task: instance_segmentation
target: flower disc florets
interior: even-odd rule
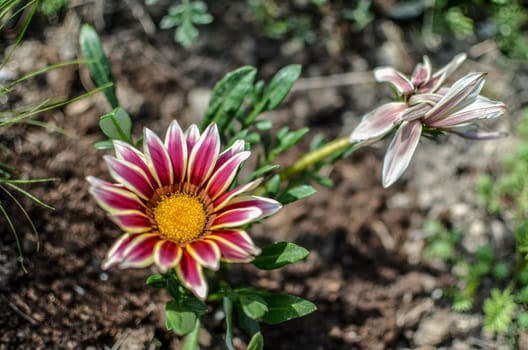
[[[150,129],[145,129],[143,153],[122,141],[114,141],[116,156],[105,156],[111,175],[117,183],[112,183],[93,177],[87,177],[91,185],[90,191],[100,206],[108,212],[109,216],[124,232],[107,254],[103,268],[116,264],[123,268],[132,267],[144,267],[154,263],[164,272],[174,267],[181,282],[199,298],[204,299],[207,295],[207,285],[202,271],[204,267],[214,270],[218,270],[220,260],[231,262],[247,262],[252,260],[260,251],[242,227],[275,213],[282,207],[279,203],[271,199],[247,194],[259,185],[259,180],[231,189],[240,165],[251,153],[244,150],[244,141],[238,140],[231,147],[220,153],[220,139],[216,125],[212,124],[201,134],[194,124],[184,133],[175,120],[169,127],[164,143]]]

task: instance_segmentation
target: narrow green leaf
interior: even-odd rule
[[[291,89],[295,81],[299,78],[301,71],[301,65],[290,65],[285,67],[284,67],[275,74],[268,86],[265,90],[261,99],[253,109],[245,121],[245,125],[248,126],[253,123],[257,116],[264,111],[271,110],[277,107],[285,98]]]
[[[185,337],[184,345],[183,343],[182,350],[198,350],[199,331],[201,326],[201,323],[199,319],[195,322],[194,330]]]
[[[252,180],[260,177],[280,167],[281,166],[273,164],[269,164],[261,167],[251,174],[247,181],[252,181]]]
[[[267,304],[264,299],[262,299],[259,295],[255,294],[247,294],[245,293],[240,296],[240,301],[242,309],[247,316],[255,320],[263,317],[268,310]]]
[[[112,149],[113,147],[113,145],[112,140],[102,140],[104,141],[100,141],[94,144],[94,148],[97,150],[105,150]]]
[[[165,308],[166,319],[165,323],[168,330],[174,331],[177,335],[182,336],[190,333],[195,328],[195,324],[197,320],[197,315],[191,311],[181,310],[181,306],[174,301],[169,301],[171,302],[166,303]]]
[[[269,310],[263,317],[263,322],[270,324],[278,324],[293,319],[305,316],[315,311],[316,309],[316,305],[309,301],[299,297],[287,294],[274,294],[261,291],[260,296],[267,302]]]
[[[110,113],[104,115],[100,117],[99,125],[104,134],[110,138],[120,140],[131,143],[131,135],[132,121],[130,117],[126,111],[122,107],[117,107]]]
[[[104,52],[102,45],[94,28],[86,24],[82,26],[80,33],[80,45],[83,56],[88,60],[88,67],[91,75],[96,85],[100,87],[111,82],[113,84],[103,91],[110,105],[114,108],[118,107],[119,103],[116,94],[109,62]]]
[[[254,334],[250,341],[246,350],[263,350],[264,348],[264,340],[262,334],[259,332],[258,332]]]
[[[309,185],[301,185],[288,190],[286,193],[281,195],[276,199],[284,205],[293,202],[310,196],[316,193],[316,189]]]
[[[293,64],[285,67],[278,71],[272,79],[264,93],[264,97],[268,102],[267,106],[267,110],[271,110],[277,107],[284,99],[291,89],[296,80],[298,79],[301,73],[301,66],[297,64]]]
[[[225,339],[225,343],[228,350],[235,350],[233,343],[233,314],[232,316],[233,308],[232,302],[226,295],[223,299],[223,307],[225,315],[226,330]]]
[[[202,123],[202,130],[213,121],[224,126],[230,122],[228,112],[233,117],[235,111],[239,108],[247,94],[251,89],[256,75],[256,71],[255,67],[245,66],[229,73],[216,84],[213,90],[209,104]]]
[[[275,269],[294,263],[303,259],[309,254],[309,251],[303,247],[290,242],[279,242],[267,246],[262,249],[262,253],[254,259],[253,264],[260,269],[269,270]]]

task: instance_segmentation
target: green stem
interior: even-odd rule
[[[349,141],[349,137],[347,135],[346,137],[342,137],[328,143],[322,147],[318,149],[312,151],[303,156],[292,165],[280,173],[281,180],[285,180],[301,172],[310,166],[315,164],[331,156],[340,151],[347,150],[355,145]]]

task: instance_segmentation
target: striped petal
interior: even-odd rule
[[[417,64],[413,73],[411,77],[411,81],[413,85],[418,87],[425,83],[429,81],[431,77],[432,67],[431,63],[428,57],[424,55],[423,60],[423,64],[421,63]]]
[[[151,265],[154,261],[154,248],[159,239],[159,235],[150,233],[148,234],[139,234],[130,242],[124,251],[122,260],[119,267],[124,268],[142,268]]]
[[[243,152],[245,149],[245,141],[243,140],[236,140],[232,145],[221,153],[218,157],[215,168],[215,171],[232,157],[239,153]]]
[[[181,283],[187,288],[192,291],[195,296],[200,300],[204,300],[207,295],[207,285],[203,273],[201,265],[197,261],[193,259],[191,255],[184,250],[179,264],[177,265],[176,270]]]
[[[149,179],[150,183],[154,184],[157,182],[152,175],[151,170],[146,162],[144,155],[131,145],[122,141],[114,140],[113,143],[117,159],[124,160],[133,164],[139,167],[146,174]]]
[[[206,238],[212,241],[218,246],[222,256],[222,260],[230,262],[236,262],[240,263],[252,261],[254,257],[251,252],[246,250],[242,248],[238,245],[234,243],[229,239],[221,235],[211,235]]]
[[[143,233],[148,232],[152,230],[152,224],[149,218],[142,212],[138,211],[134,212],[130,212],[125,214],[121,213],[114,215],[109,215],[109,218],[115,223],[124,231],[128,233]]]
[[[169,268],[176,266],[179,262],[182,256],[182,249],[179,245],[172,242],[168,240],[161,240],[156,243],[154,250],[154,261],[160,268],[163,273],[167,272]]]
[[[253,255],[259,255],[261,251],[254,243],[250,236],[245,231],[241,230],[227,230],[225,231],[216,231],[214,234],[215,237],[220,238],[232,244]]]
[[[192,150],[189,157],[189,165],[187,171],[187,177],[189,182],[195,185],[200,186],[209,178],[214,168],[220,149],[220,141],[218,131],[216,124],[211,124],[204,132]]]
[[[170,125],[167,131],[165,142],[165,146],[167,149],[171,159],[173,169],[174,177],[174,181],[177,183],[184,181],[186,173],[187,163],[187,143],[185,137],[181,128],[175,119]]]
[[[190,243],[186,247],[187,252],[201,265],[215,271],[219,269],[220,263],[219,265],[221,255],[220,251],[217,245],[210,241],[203,240]]]
[[[225,193],[218,197],[214,202],[214,206],[217,211],[221,210],[224,206],[228,204],[232,199],[246,192],[251,191],[259,186],[263,179],[259,178],[259,179],[255,180]]]
[[[137,235],[131,234],[126,233],[121,236],[112,246],[108,252],[102,264],[102,269],[105,270],[111,266],[122,261],[124,252],[128,246],[131,242]]]
[[[354,143],[370,140],[376,140],[381,138],[391,131],[400,121],[399,116],[407,107],[407,104],[403,102],[392,102],[383,105],[368,113],[364,116],[358,126],[355,128],[350,137],[350,141]]]
[[[395,134],[388,148],[384,158],[382,174],[382,181],[383,187],[387,188],[400,178],[400,177],[407,168],[418,144],[422,129],[422,125],[419,119],[414,121],[406,122],[402,123],[402,124]]]
[[[122,186],[117,185],[92,177],[88,177],[87,180],[91,183],[90,192],[100,206],[111,214],[133,211],[140,211],[144,210],[144,204],[138,197],[138,196]]]
[[[244,196],[233,199],[221,210],[226,211],[234,209],[246,208],[255,207],[261,210],[262,214],[261,213],[260,219],[274,214],[279,211],[283,207],[280,203],[272,199],[256,196]]]
[[[210,198],[213,200],[226,191],[231,185],[236,175],[237,175],[238,169],[242,162],[246,160],[250,156],[250,152],[246,152],[248,151],[236,154],[223,164],[220,168],[215,171],[209,180],[207,185],[206,190]]]
[[[262,216],[262,211],[258,208],[253,207],[249,208],[245,208],[235,209],[224,211],[218,214],[211,226],[211,230],[226,228],[232,228],[239,227],[257,220]]]
[[[438,128],[446,128],[458,126],[479,119],[486,119],[499,117],[506,111],[506,107],[503,103],[490,100],[480,95],[475,102],[456,112],[451,114],[446,117],[435,122],[427,122],[427,126]]]
[[[443,119],[449,115],[449,114],[461,109],[474,102],[477,98],[484,83],[485,74],[481,73],[473,73],[467,75],[456,82],[453,85],[438,103],[428,112],[426,114],[424,119],[426,123],[432,123]]]
[[[198,127],[194,124],[193,124],[186,130],[185,135],[188,153],[190,154],[195,145],[198,141],[200,137],[200,133]]]
[[[398,91],[400,95],[407,95],[411,94],[414,90],[414,86],[410,80],[403,74],[397,70],[391,67],[382,67],[374,69],[374,73],[375,79],[378,82],[385,82],[389,83]]]
[[[434,92],[440,87],[441,87],[447,77],[451,75],[465,60],[467,56],[464,52],[455,56],[449,63],[439,70],[433,74],[431,78],[427,83],[420,87],[419,92]]]
[[[174,181],[172,162],[167,150],[158,136],[149,129],[145,127],[144,132],[144,141],[143,141],[145,157],[150,168],[153,169],[153,174],[157,181],[160,187],[172,184]]]
[[[401,119],[404,121],[413,121],[411,120],[421,119],[432,107],[430,104],[422,103],[415,105],[406,109],[401,115]]]
[[[141,198],[148,200],[151,196],[153,192],[153,184],[151,184],[148,177],[142,169],[132,163],[109,156],[104,156],[111,175],[118,183],[120,183],[128,189],[136,194]]]

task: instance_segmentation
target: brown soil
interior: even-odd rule
[[[97,95],[36,118],[66,130],[68,135],[28,125],[16,125],[2,130],[2,161],[15,167],[17,176],[34,178],[55,177],[55,182],[28,187],[32,193],[55,208],[52,212],[18,196],[33,219],[39,233],[38,242],[20,211],[3,192],[0,199],[15,220],[22,241],[27,274],[22,272],[16,260],[16,248],[12,235],[3,222],[0,239],[0,349],[133,349],[154,348],[152,338],[160,339],[162,349],[177,349],[179,341],[164,328],[163,306],[170,296],[145,285],[145,279],[154,269],[101,271],[99,263],[119,233],[88,194],[87,175],[109,178],[100,152],[92,144],[102,139],[97,118],[109,109],[103,97]],[[292,293],[314,301],[319,309],[310,316],[278,326],[262,326],[267,349],[379,349],[413,347],[409,333],[417,329],[421,315],[433,308],[445,306],[440,299],[430,303],[433,290],[447,286],[453,279],[445,273],[422,264],[411,264],[405,249],[410,230],[421,227],[423,213],[416,202],[416,195],[404,180],[386,191],[380,186],[381,149],[364,149],[337,164],[331,175],[336,184],[334,189],[318,188],[318,193],[307,200],[287,206],[281,213],[251,231],[257,242],[262,245],[278,240],[290,240],[307,247],[311,252],[307,260],[279,271],[263,272],[247,267],[233,266],[234,281],[273,291]],[[222,5],[209,2],[216,19],[212,25],[201,28],[200,40],[188,51],[172,42],[172,32],[156,30],[156,35],[148,36],[138,20],[132,16],[128,3],[143,7],[143,1],[116,1],[104,6],[100,15],[92,5],[68,11],[55,25],[38,18],[32,25],[25,41],[14,54],[11,67],[20,74],[73,57],[77,51],[77,35],[81,21],[96,24],[111,62],[120,100],[133,116],[136,136],[145,125],[161,133],[175,117],[185,126],[198,121],[205,104],[203,89],[209,89],[227,72],[243,64],[257,65],[261,78],[267,79],[282,66],[292,63],[303,64],[303,78],[367,70],[384,63],[377,48],[391,39],[380,29],[385,20],[379,18],[360,33],[329,15],[328,23],[315,22],[315,32],[323,39],[300,50],[288,51],[285,41],[266,39],[254,23],[243,17],[243,2],[236,2],[226,15]],[[292,127],[307,125],[312,129],[308,139],[320,132],[332,137],[349,132],[361,114],[373,107],[386,92],[366,83],[322,90],[296,90],[277,112],[270,113],[268,117]],[[17,87],[9,101],[9,108],[55,96],[75,96],[90,88],[85,68],[73,67],[61,69]],[[203,348],[222,349],[222,325],[212,320],[209,329],[200,336]],[[418,46],[411,50],[407,46],[396,59],[408,72],[410,51],[415,63],[421,56]],[[395,193],[405,193],[409,201],[404,205],[390,205],[389,200]],[[280,161],[286,163],[304,152],[300,146]],[[147,9],[156,23],[163,11],[156,7]],[[443,53],[432,59],[438,66],[450,57]],[[248,339],[239,334],[238,347]]]

